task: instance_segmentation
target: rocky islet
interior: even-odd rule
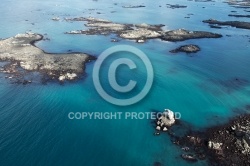
[[[13,78],[16,76],[20,75],[18,68],[22,68],[23,70],[30,71],[37,71],[47,76],[52,79],[56,79],[60,81],[69,80],[73,80],[79,78],[84,71],[85,63],[95,59],[95,57],[87,54],[81,53],[57,54],[47,53],[40,49],[35,46],[35,42],[42,40],[43,36],[39,34],[31,33],[26,33],[24,34],[19,34],[14,37],[9,38],[0,40],[0,60],[2,61],[9,62],[3,68],[0,72],[11,74]]]
[[[222,35],[215,33],[203,31],[192,31],[183,29],[179,29],[166,31],[161,28],[166,25],[161,24],[157,25],[152,25],[144,23],[140,24],[127,24],[115,23],[111,21],[107,20],[90,17],[87,18],[83,17],[78,17],[80,18],[67,18],[64,20],[71,21],[85,21],[88,23],[84,25],[90,29],[84,30],[75,30],[67,32],[64,33],[69,34],[74,34],[97,35],[104,35],[115,34],[119,37],[125,39],[134,40],[138,42],[139,39],[142,42],[147,40],[148,39],[160,39],[166,41],[173,41],[171,42],[182,41],[191,39],[210,38],[218,38],[222,37]]]

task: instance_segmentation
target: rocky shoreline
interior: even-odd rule
[[[146,40],[151,39],[160,39],[166,41],[173,41],[171,42],[182,41],[191,39],[210,38],[218,38],[222,37],[222,35],[210,32],[200,31],[191,31],[183,29],[179,29],[168,31],[163,30],[162,27],[166,25],[161,24],[157,25],[152,25],[143,23],[141,24],[125,24],[117,23],[107,20],[90,17],[86,18],[87,17],[80,17],[78,18],[65,18],[66,21],[83,21],[88,22],[84,25],[90,29],[84,30],[74,30],[69,32],[65,32],[65,34],[73,34],[96,35],[106,35],[115,34],[118,36],[117,37],[130,40],[134,40],[139,43],[144,43]]]
[[[84,73],[85,63],[95,59],[95,57],[87,54],[81,53],[57,54],[47,53],[40,49],[35,46],[35,42],[42,40],[43,36],[39,34],[31,33],[27,33],[23,34],[19,34],[14,37],[9,38],[0,40],[0,61],[5,62],[9,62],[4,65],[0,72],[5,73],[11,75],[7,78],[14,79],[19,79],[24,77],[22,72],[20,72],[20,69],[25,71],[32,72],[37,71],[41,74],[45,76],[49,79],[52,79],[61,81],[70,80],[74,80],[82,76],[80,75]],[[26,82],[25,80],[20,82]]]
[[[186,129],[188,130],[185,136],[179,136],[176,134],[176,128],[172,129],[169,133],[173,142],[177,145],[183,150],[183,154],[181,156],[184,160],[195,162],[199,160],[203,160],[207,159],[210,165],[250,165],[250,114],[245,114],[232,119],[226,124],[213,127],[207,129],[203,131],[193,131],[190,129]],[[177,124],[177,128],[182,127],[181,124]],[[250,106],[245,106],[249,109]]]

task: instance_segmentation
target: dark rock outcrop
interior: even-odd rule
[[[172,53],[184,52],[187,53],[195,53],[199,51],[200,51],[200,50],[199,46],[195,45],[191,45],[193,44],[189,45],[185,45],[179,47],[179,48],[169,51]]]
[[[202,22],[206,23],[220,25],[230,26],[243,29],[250,29],[250,22],[236,21],[219,21],[212,19],[208,19],[210,20],[205,20]]]
[[[174,4],[176,5],[168,4],[167,3],[167,7],[172,9],[181,8],[185,8],[188,7],[184,5]]]
[[[243,17],[250,18],[250,15],[244,15],[234,14],[230,14],[227,16],[234,17]]]
[[[183,137],[173,136],[171,137],[175,137],[175,143],[181,147],[189,147],[189,154],[184,156],[184,159],[190,158],[187,156],[191,156],[191,160],[193,158],[202,160],[207,158],[211,165],[250,165],[250,115],[242,115],[231,120],[227,124],[209,128],[204,131],[190,131],[187,135]]]

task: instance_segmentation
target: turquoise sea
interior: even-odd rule
[[[138,166],[152,166],[156,161],[164,165],[207,165],[206,161],[199,162],[194,164],[188,163],[180,157],[183,151],[171,142],[170,137],[164,133],[159,136],[154,136],[155,129],[151,121],[147,119],[137,120],[92,120],[88,119],[80,120],[70,120],[67,115],[71,112],[140,112],[162,111],[166,108],[182,113],[181,121],[191,125],[193,129],[201,130],[207,127],[224,123],[230,118],[246,112],[245,106],[250,104],[250,44],[249,39],[250,31],[228,27],[220,29],[213,29],[201,21],[212,17],[221,20],[239,20],[250,21],[250,18],[239,18],[227,17],[231,10],[235,10],[240,14],[244,14],[244,9],[233,8],[219,0],[212,2],[200,2],[181,0],[134,1],[130,2],[124,0],[118,1],[100,0],[96,1],[88,0],[83,1],[79,0],[70,1],[62,0],[24,0],[20,1],[12,0],[2,0],[0,4],[1,11],[0,38],[7,38],[30,30],[35,33],[39,33],[50,39],[36,43],[39,48],[51,53],[64,53],[70,50],[77,52],[84,52],[98,57],[107,48],[121,44],[133,46],[143,51],[149,57],[154,69],[154,81],[153,86],[146,98],[134,105],[123,107],[112,105],[101,98],[96,91],[92,81],[93,62],[86,64],[86,73],[81,80],[71,83],[60,85],[56,82],[48,82],[45,86],[38,81],[28,85],[11,84],[4,74],[0,74],[0,166],[62,165],[87,166],[133,165]],[[136,23],[165,24],[164,29],[169,30],[180,28],[191,30],[203,30],[222,34],[224,38],[216,39],[207,39],[189,40],[182,42],[166,42],[158,40],[150,40],[143,44],[138,44],[132,41],[122,40],[117,43],[109,42],[113,36],[102,36],[68,35],[63,32],[74,30],[85,29],[84,22],[53,21],[50,19],[57,16],[61,18],[68,17],[97,17],[121,23]],[[201,47],[201,51],[191,56],[184,53],[172,54],[168,52],[183,44],[196,44]],[[137,79],[139,83],[145,81],[146,70],[141,70],[136,74],[131,74],[129,70],[122,73],[122,82],[132,78]],[[166,3],[187,5],[187,8],[179,9],[171,9],[166,7]],[[130,5],[145,5],[145,8],[128,9],[121,6]],[[235,82],[235,78],[246,80],[241,84]],[[104,65],[101,70],[108,71],[108,65]],[[189,19],[185,18],[190,13],[194,13]],[[127,56],[122,53],[118,56]],[[112,55],[111,60],[117,57]]]

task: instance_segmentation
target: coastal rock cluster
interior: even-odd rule
[[[160,31],[162,31],[161,27],[165,25],[158,25],[138,24],[125,24],[115,23],[108,20],[100,19],[91,17],[85,18],[86,17],[81,17],[79,18],[75,18],[69,19],[71,18],[66,18],[67,21],[87,21],[87,24],[85,24],[86,27],[90,27],[89,29],[85,30],[78,30],[74,31],[66,32],[66,34],[75,34],[96,35],[108,35],[113,33],[118,35],[119,37],[132,40],[137,40],[137,42],[143,42],[147,39],[154,38],[159,38],[161,35]]]
[[[24,34],[19,34],[14,37],[9,38],[0,40],[0,61],[9,62],[2,68],[1,72],[7,73],[12,75],[11,78],[13,78],[20,75],[19,68],[28,71],[37,71],[48,76],[52,79],[56,79],[61,81],[68,80],[72,80],[78,78],[80,74],[84,72],[84,67],[85,63],[95,58],[89,55],[81,53],[61,54],[50,54],[43,51],[35,46],[34,43],[43,39],[43,35],[32,33],[26,33]]]
[[[117,34],[118,37],[131,40],[135,40],[140,43],[144,42],[148,39],[154,39],[158,38],[165,41],[182,41],[190,39],[207,38],[218,38],[222,37],[222,35],[214,33],[202,31],[192,31],[181,29],[173,30],[169,31],[165,31],[161,28],[165,25],[160,24],[158,25],[151,25],[143,23],[141,24],[125,24],[115,23],[108,20],[106,20],[90,17],[86,18],[84,17],[81,17],[77,18],[67,18],[64,20],[69,21],[84,21],[88,22],[84,25],[90,29],[84,30],[76,30],[68,32],[65,33],[68,34],[74,34],[97,35],[102,35]]]
[[[224,125],[210,128],[205,130],[204,132],[200,132],[190,131],[186,136],[182,137],[178,137],[175,135],[171,135],[175,140],[174,142],[181,147],[186,153],[183,154],[182,157],[183,158],[190,161],[194,161],[203,160],[207,158],[209,162],[213,165],[250,165],[250,115],[239,116],[239,117],[235,118],[228,123]]]
[[[171,127],[175,122],[175,117],[174,112],[168,109],[164,109],[166,110],[160,115],[162,116],[157,117],[156,124],[156,130],[161,131],[167,131],[169,127]],[[159,135],[158,131],[156,134],[157,135]]]

